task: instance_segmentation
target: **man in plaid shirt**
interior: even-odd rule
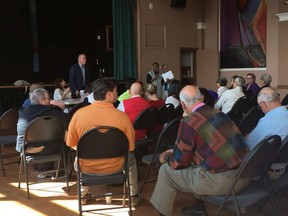
[[[196,199],[194,204],[191,208],[184,207],[181,212],[186,215],[206,215],[204,204],[202,200],[197,198],[202,195],[222,195],[226,194],[230,184],[232,183],[237,170],[248,150],[247,146],[236,125],[223,113],[208,106],[203,103],[203,99],[197,86],[188,85],[181,90],[180,97],[181,104],[186,115],[182,120],[179,127],[174,149],[162,153],[159,159],[161,163],[165,163],[161,167],[158,176],[157,183],[150,201],[159,212],[159,214],[168,216],[172,214],[175,197],[178,191],[194,194]],[[240,181],[237,187],[237,192],[243,189],[248,185],[249,179],[244,181]]]

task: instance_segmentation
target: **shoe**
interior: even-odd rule
[[[43,179],[47,177],[47,175],[42,173],[40,174],[38,174],[37,177],[39,179]]]
[[[93,198],[92,197],[91,193],[87,193],[87,194],[83,196],[82,194],[81,201],[82,205],[86,205],[88,202],[89,201]]]
[[[192,207],[184,207],[181,209],[181,213],[185,216],[207,216],[207,214],[205,208],[201,210],[197,210],[193,207],[195,206],[190,206]]]
[[[141,196],[139,195],[135,195],[137,196],[131,196],[131,206],[134,207],[138,206],[143,200]]]
[[[51,173],[43,174],[45,173],[41,173],[37,175],[37,178],[40,179],[45,179],[46,177],[50,177],[54,175]]]

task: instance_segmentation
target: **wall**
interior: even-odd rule
[[[216,90],[215,80],[219,75],[226,76],[228,80],[234,75],[244,76],[250,72],[256,74],[256,81],[259,82],[259,78],[262,73],[271,73],[273,80],[271,85],[279,90],[281,98],[288,92],[288,81],[287,70],[288,66],[287,55],[288,45],[287,41],[288,29],[288,21],[279,23],[275,14],[281,12],[288,12],[288,8],[284,7],[282,0],[266,0],[267,8],[267,66],[265,69],[247,70],[219,70],[219,34],[218,30],[219,26],[219,1],[203,0],[204,1],[194,0],[187,0],[185,9],[174,9],[170,7],[170,1],[164,0],[138,0],[137,16],[138,34],[138,71],[140,79],[145,82],[147,72],[151,69],[152,62],[157,61],[161,63],[168,63],[170,67],[176,75],[178,79],[180,75],[179,70],[180,66],[179,47],[187,47],[198,48],[196,60],[197,72],[197,85],[205,87],[209,89]],[[166,33],[166,46],[162,48],[149,47],[145,46],[145,38],[148,36],[144,26],[149,24],[164,26]],[[206,21],[206,30],[196,30],[195,23],[199,21]],[[155,8],[151,11],[147,5],[152,2]]]
[[[174,8],[170,7],[170,0],[137,0],[137,32],[138,54],[137,58],[138,64],[138,69],[139,79],[146,83],[146,78],[147,72],[151,70],[152,64],[153,62],[157,61],[161,64],[167,63],[177,79],[180,79],[180,47],[191,48],[197,47],[197,34],[196,23],[201,17],[201,10],[198,9],[201,5],[201,1],[195,0],[186,0],[186,8]],[[153,10],[149,9],[149,3],[153,4]]]

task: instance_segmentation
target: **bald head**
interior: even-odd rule
[[[203,99],[200,91],[198,87],[197,86],[187,85],[181,90],[180,95],[180,99],[186,106],[190,106],[196,104],[203,101]]]
[[[258,99],[258,103],[262,101],[267,103],[268,102],[279,101],[280,103],[280,98],[278,93],[274,88],[270,87],[266,87],[262,89],[261,90],[258,94],[257,101]]]
[[[262,89],[261,90],[258,94],[257,99],[257,101],[263,112],[266,113],[273,109],[278,107],[281,106],[280,98],[278,93],[274,88],[270,87],[266,87]]]
[[[131,85],[130,92],[131,96],[140,95],[142,95],[143,91],[142,84],[138,82],[136,82]]]

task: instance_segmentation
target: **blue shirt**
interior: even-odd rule
[[[264,117],[260,119],[257,125],[253,131],[247,136],[246,141],[247,144],[250,150],[254,148],[257,144],[265,138],[272,135],[277,135],[281,136],[282,140],[283,140],[286,135],[288,135],[288,111],[286,107],[287,106],[280,106],[266,113]]]

